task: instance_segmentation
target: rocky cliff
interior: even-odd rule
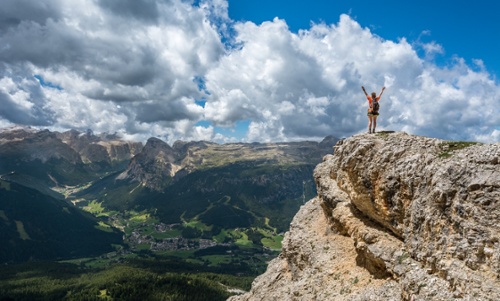
[[[170,180],[180,168],[179,163],[178,155],[175,150],[170,147],[167,143],[157,138],[149,138],[142,151],[131,160],[127,169],[116,178],[121,180],[126,179],[135,180],[152,189],[160,191],[166,187],[169,184]]]
[[[106,174],[122,170],[134,155],[140,152],[143,143],[125,141],[114,135],[102,134],[97,136],[88,131],[84,134],[74,130],[61,133],[27,127],[15,127],[0,129],[0,176],[58,198],[61,197],[47,191],[48,187],[55,187],[74,186],[95,180]]]
[[[230,298],[231,301],[272,300],[500,300],[500,144],[485,145],[481,144],[453,142],[414,136],[403,133],[379,133],[358,135],[339,142],[334,148],[334,155],[326,155],[323,162],[316,167],[314,174],[319,195],[301,207],[284,238],[281,255],[269,263],[266,273],[255,279],[250,292]]]
[[[81,164],[104,163],[109,165],[118,162],[129,161],[131,158],[142,150],[143,146],[141,142],[136,142],[126,141],[115,135],[102,134],[96,135],[89,131],[85,133],[72,130],[61,133],[47,130],[39,130],[27,127],[12,127],[0,129],[0,153],[1,157],[12,156],[19,158],[26,162],[38,160],[44,163],[52,159],[60,159],[65,160],[73,164]]]
[[[11,157],[15,157],[19,161],[28,162],[38,160],[44,163],[52,159],[57,160],[65,160],[73,164],[83,163],[78,154],[69,146],[60,141],[55,133],[45,130],[37,131],[29,129],[27,130],[23,128],[14,128],[12,129],[0,131],[0,154],[2,158]]]
[[[141,142],[126,141],[114,134],[102,134],[96,135],[89,131],[84,133],[74,130],[70,130],[65,132],[59,133],[56,132],[57,137],[63,142],[79,153],[84,163],[98,163],[111,164],[124,161],[129,161],[131,158],[142,150],[143,146]]]

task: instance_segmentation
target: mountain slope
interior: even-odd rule
[[[312,165],[276,166],[269,164],[260,167],[256,162],[242,162],[200,171],[196,171],[180,179],[176,183],[152,200],[151,204],[158,209],[158,215],[161,219],[171,223],[180,222],[181,215],[185,220],[196,219],[208,225],[214,225],[224,228],[232,228],[256,226],[264,226],[266,216],[269,220],[269,225],[281,232],[287,229],[291,218],[303,202],[304,197],[312,197],[315,193],[313,180],[307,181],[314,170]]]
[[[117,164],[120,168],[125,161],[125,167],[126,165],[132,157],[141,151],[143,146],[141,142],[137,142],[125,141],[116,135],[108,134],[95,135],[90,131],[83,133],[73,130],[64,132],[60,133],[56,132],[56,135],[61,141],[69,146],[81,156],[83,162],[88,165],[97,170],[114,168]]]
[[[113,135],[96,136],[89,132],[84,134],[73,130],[62,133],[19,127],[0,129],[0,175],[17,175],[9,178],[14,181],[19,180],[21,184],[46,192],[43,187],[57,187],[74,186],[86,183],[97,179],[103,175],[125,168],[132,157],[142,149],[142,143],[129,142],[121,140]]]
[[[36,190],[22,186],[16,183],[0,179],[0,242],[0,262],[19,262],[29,260],[51,260],[55,259],[93,256],[114,250],[111,244],[121,244],[122,234],[112,228],[99,225],[99,221],[94,217],[63,201],[55,199],[40,193]]]
[[[18,174],[29,175],[32,179],[36,179],[45,185],[51,187],[61,185],[75,185],[89,180],[93,177],[86,169],[78,153],[55,136],[57,135],[47,130],[41,131],[27,131],[20,129],[13,131],[6,131],[0,132],[0,175],[14,172]]]
[[[279,233],[286,230],[292,217],[304,201],[316,194],[312,174],[313,169],[323,156],[331,151],[335,138],[329,137],[321,143],[311,142],[279,143],[227,144],[222,145],[206,142],[175,143],[173,147],[156,138],[149,139],[142,151],[133,158],[125,171],[118,175],[113,175],[96,182],[88,188],[74,195],[75,199],[97,200],[110,210],[149,210],[164,223],[171,224],[199,221],[211,229],[205,236],[216,235],[221,229],[228,228],[267,227]]]

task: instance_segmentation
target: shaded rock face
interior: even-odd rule
[[[128,179],[139,182],[152,189],[160,191],[170,182],[164,179],[171,179],[180,168],[178,164],[178,153],[165,142],[156,138],[149,138],[142,151],[131,160],[127,169],[123,173],[118,176],[118,179]]]
[[[120,137],[113,135],[102,134],[98,136],[89,131],[84,133],[74,130],[67,131],[62,133],[45,130],[38,130],[27,127],[14,127],[10,128],[0,129],[0,153],[9,155],[11,154],[20,158],[24,156],[26,161],[30,161],[38,159],[45,163],[51,159],[63,159],[75,164],[104,163],[109,165],[118,162],[129,161],[133,156],[141,151],[143,146],[141,142],[124,141]]]
[[[398,133],[387,134],[382,133],[374,135],[360,135],[338,142],[334,149],[334,155],[326,155],[323,162],[316,167],[314,175],[319,196],[305,204],[295,217],[283,242],[282,254],[270,263],[267,272],[256,279],[249,293],[229,299],[234,300],[500,300],[500,171],[500,144],[486,145],[468,145]]]
[[[135,155],[141,151],[143,146],[141,142],[124,141],[119,137],[115,135],[110,135],[106,134],[96,135],[89,131],[84,133],[75,130],[71,130],[61,133],[56,133],[58,138],[59,138],[77,152],[78,152],[85,163],[99,163],[112,164],[115,162],[121,162],[130,160]]]
[[[60,159],[65,160],[73,164],[81,163],[80,156],[72,149],[57,138],[56,134],[47,130],[39,131],[26,131],[23,129],[16,129],[16,130],[1,132],[0,135],[0,154],[3,158],[13,157],[13,160],[28,162],[36,160],[39,160],[44,163],[52,159]]]

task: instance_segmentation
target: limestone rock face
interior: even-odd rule
[[[164,179],[171,179],[180,168],[178,164],[177,152],[166,143],[160,139],[152,137],[148,139],[148,140],[142,151],[131,160],[127,169],[117,177],[123,179],[127,178],[135,180],[152,189],[161,190],[168,182]]]
[[[77,164],[82,162],[80,155],[57,138],[56,134],[47,130],[37,131],[21,128],[14,128],[13,130],[0,131],[0,155],[4,161],[10,157],[9,161],[15,161],[29,162],[38,160],[44,163],[51,160],[64,160],[72,164]]]
[[[115,135],[106,134],[94,135],[90,130],[84,133],[74,130],[70,130],[62,133],[56,133],[57,137],[59,138],[77,152],[79,153],[85,163],[101,163],[112,164],[116,162],[128,161],[142,150],[143,146],[141,142],[126,141]]]
[[[334,148],[334,155],[326,155],[323,162],[316,167],[314,174],[319,196],[305,204],[294,218],[284,239],[281,255],[269,263],[268,270],[254,281],[251,291],[243,295],[231,297],[230,300],[477,300],[500,300],[500,144],[487,145],[459,143],[409,135],[405,133],[379,133],[374,135],[364,134],[340,141]]]

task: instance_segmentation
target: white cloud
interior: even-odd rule
[[[381,102],[382,110],[378,128],[390,130],[404,130],[418,134],[453,139],[493,141],[486,135],[477,135],[477,130],[492,132],[499,121],[498,110],[491,109],[500,105],[499,87],[484,70],[474,71],[459,58],[448,68],[439,67],[428,60],[429,56],[421,59],[414,48],[403,39],[397,42],[383,40],[344,14],[337,25],[318,24],[296,34],[289,32],[285,21],[277,19],[257,25],[250,22],[236,24],[237,35],[236,39],[241,45],[220,60],[219,66],[210,70],[207,76],[207,87],[211,94],[204,117],[216,123],[233,122],[251,116],[253,121],[248,132],[247,140],[263,140],[315,138],[327,135],[347,136],[366,129],[366,101],[360,88],[363,84],[371,91],[379,92],[384,84],[387,88]],[[436,54],[444,50],[437,43],[418,45]]]
[[[51,127],[55,129],[76,128],[119,133],[126,137],[144,140],[153,136],[172,142],[177,139],[192,140],[234,141],[242,134],[217,129],[235,127],[239,122],[248,121],[249,126],[244,141],[267,141],[309,139],[320,139],[326,135],[347,136],[366,130],[366,100],[360,88],[378,92],[384,84],[387,88],[382,98],[379,129],[402,130],[421,135],[451,139],[489,141],[498,141],[500,89],[479,59],[470,67],[458,56],[445,67],[432,63],[435,54],[444,54],[444,47],[435,42],[410,44],[403,38],[397,41],[385,40],[346,15],[341,15],[338,24],[316,24],[295,34],[289,30],[285,20],[275,19],[257,25],[251,22],[234,22],[228,18],[228,3],[224,0],[206,0],[195,6],[190,2],[179,0],[139,0],[77,1],[49,0],[41,4],[35,1],[3,0],[0,15],[0,96],[0,125],[20,124]],[[200,126],[201,119],[213,124],[208,126]],[[423,57],[419,57],[418,50],[424,50]],[[198,105],[202,99],[205,107]]]
[[[19,1],[7,0],[1,3],[12,22],[0,23],[0,36],[4,45],[0,50],[0,63],[8,72],[0,71],[0,78],[17,78],[15,91],[11,89],[3,98],[8,98],[11,106],[3,108],[1,115],[4,119],[17,123],[33,124],[35,118],[44,119],[45,125],[55,127],[93,128],[95,132],[101,130],[133,134],[158,136],[169,131],[157,130],[156,123],[168,127],[176,127],[176,122],[186,120],[193,124],[203,116],[203,109],[194,103],[204,95],[193,79],[203,76],[224,52],[217,30],[208,22],[206,14],[210,10],[191,6],[188,2],[178,0],[164,1],[145,0],[137,1],[49,1],[45,10],[36,2],[22,1],[23,12],[15,8]],[[52,87],[40,85],[34,74],[60,88],[56,90]],[[38,16],[42,11],[47,13]]]

